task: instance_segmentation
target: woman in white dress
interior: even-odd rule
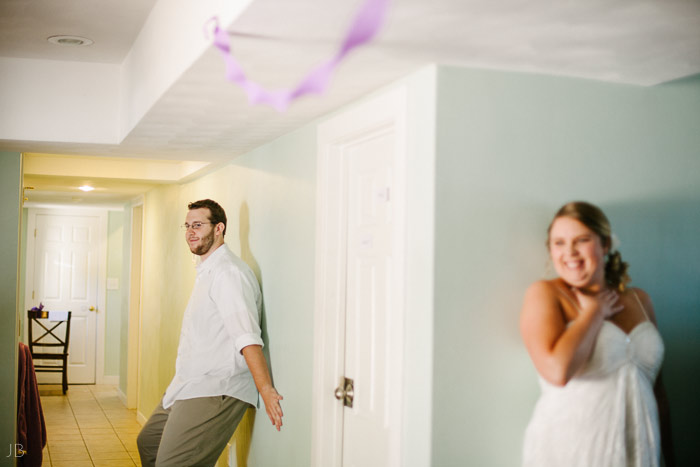
[[[614,249],[609,221],[599,208],[586,202],[571,202],[560,208],[549,227],[547,244],[552,262],[559,278],[537,281],[527,289],[521,314],[521,334],[539,376],[542,393],[525,434],[523,465],[535,467],[587,467],[660,466],[662,450],[666,467],[673,467],[667,405],[659,374],[665,348],[657,328],[651,299],[642,289],[628,287],[627,264],[621,261],[620,253]]]

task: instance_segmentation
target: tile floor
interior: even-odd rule
[[[41,385],[39,388],[46,425],[48,442],[43,454],[43,466],[64,467],[141,466],[136,445],[136,438],[141,426],[136,420],[136,412],[126,408],[119,398],[116,387],[103,385],[70,386],[66,396],[62,395],[60,386],[49,386]]]

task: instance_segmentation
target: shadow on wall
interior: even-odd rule
[[[250,222],[249,209],[246,201],[241,204],[239,211],[239,230],[241,258],[253,271],[259,283],[263,297],[261,311],[261,327],[262,337],[264,344],[263,352],[266,358],[268,363],[273,386],[274,386],[274,375],[271,357],[269,353],[269,337],[267,329],[264,295],[264,290],[260,268],[250,248],[249,240]]]
[[[250,226],[250,217],[248,204],[244,201],[241,205],[239,211],[239,233],[241,258],[253,271],[260,285],[261,291],[263,290],[260,267],[253,254],[250,248],[249,240]],[[237,466],[242,467],[246,467],[249,454],[256,413],[255,409],[251,408],[247,410],[245,415],[235,432],[233,438],[235,443]],[[274,384],[274,374],[269,351],[269,336],[267,330],[264,297],[263,293],[263,298],[261,314],[261,327],[262,337],[264,344],[263,352],[268,363],[273,386]]]
[[[606,204],[603,208],[621,242],[620,249],[624,260],[630,264],[629,272],[634,286],[641,287],[650,294],[666,349],[662,372],[670,403],[673,437],[678,465],[700,465],[700,453],[695,446],[700,438],[700,425],[696,419],[700,411],[700,400],[697,396],[697,389],[700,385],[700,259],[700,199],[681,199],[653,200],[620,204]]]

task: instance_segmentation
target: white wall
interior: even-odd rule
[[[117,144],[120,139],[118,131],[120,105],[119,100],[119,66],[111,64],[67,62],[0,57],[0,107],[4,109],[0,116],[0,139],[35,141],[44,141]]]
[[[436,127],[436,91],[437,67],[429,66],[409,76],[405,81],[408,91],[407,131],[409,138],[407,143],[406,186],[407,199],[405,212],[407,229],[406,233],[405,278],[406,282],[404,355],[402,461],[403,467],[421,467],[430,465],[432,445],[433,389],[431,382],[434,369],[433,347],[434,343],[433,322],[434,282],[434,234]]]
[[[250,0],[229,1],[223,0],[159,0],[153,8],[123,63],[94,63],[0,57],[0,106],[4,111],[0,116],[0,139],[76,143],[117,144],[126,136],[171,86],[211,45],[211,40],[204,35],[203,26],[212,16],[219,15],[222,29],[231,24],[249,4]]]

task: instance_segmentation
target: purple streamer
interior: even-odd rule
[[[293,90],[285,90],[269,91],[257,83],[247,79],[240,64],[232,55],[227,32],[219,27],[218,17],[213,17],[207,24],[214,22],[214,44],[223,56],[226,68],[226,79],[239,85],[247,93],[249,104],[267,104],[281,112],[287,109],[292,101],[307,94],[322,94],[325,90],[335,69],[351,50],[372,40],[383,24],[389,0],[367,0],[357,13],[341,47],[333,57],[310,71]]]

